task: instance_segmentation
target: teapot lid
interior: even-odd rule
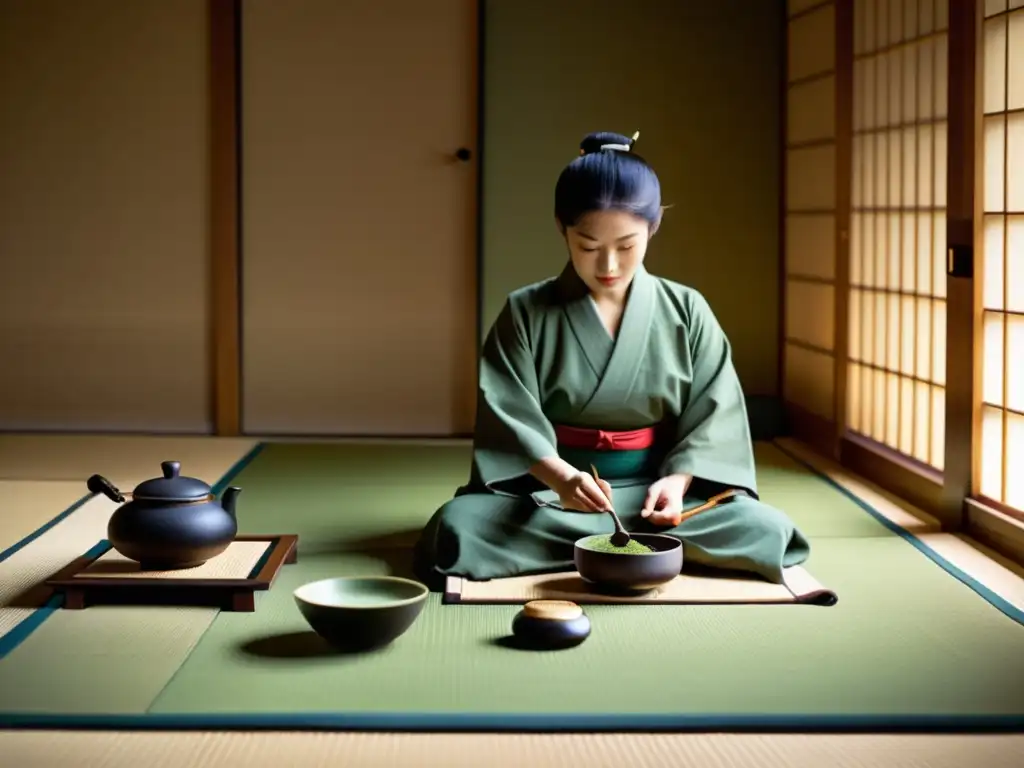
[[[164,477],[151,479],[141,483],[133,490],[133,499],[140,500],[149,500],[173,502],[189,502],[199,500],[210,495],[212,490],[208,484],[199,479],[180,475],[180,462],[174,461],[163,461],[161,465]]]

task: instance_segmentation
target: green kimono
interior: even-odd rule
[[[532,465],[555,454],[585,472],[594,464],[613,489],[613,504],[627,531],[658,531],[681,539],[686,562],[756,574],[775,583],[781,582],[783,568],[806,561],[810,544],[784,513],[759,501],[750,429],[742,389],[732,363],[730,345],[707,302],[696,290],[650,275],[641,265],[632,282],[616,340],[608,333],[585,286],[570,262],[560,276],[512,292],[486,339],[481,358],[477,420],[469,482],[435,513],[421,534],[416,555],[418,576],[429,584],[440,584],[447,575],[479,580],[573,570],[573,543],[583,536],[615,530],[609,515],[564,510],[555,494],[528,474]],[[653,524],[639,516],[648,488],[657,478],[672,474],[693,475],[683,508],[694,508],[725,489],[740,490],[734,500],[700,513],[672,528]],[[655,426],[656,445],[640,451],[584,450],[559,445],[554,425],[623,431]]]

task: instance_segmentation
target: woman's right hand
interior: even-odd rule
[[[583,472],[577,472],[562,480],[554,490],[558,493],[561,505],[567,509],[584,512],[605,512],[612,509],[612,488],[605,480],[595,480],[590,474]]]

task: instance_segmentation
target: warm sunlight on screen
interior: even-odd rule
[[[806,2],[798,15],[792,2],[789,6],[785,141],[785,243],[783,393],[785,400],[810,416],[835,422],[837,393],[835,347],[837,213],[836,90],[836,7],[834,2]]]
[[[979,271],[983,282],[983,327],[980,491],[983,496],[1024,511],[1024,0],[986,0],[983,39],[984,178],[981,191],[985,213],[983,265]]]
[[[944,463],[946,320],[946,241],[948,0],[897,2],[886,0],[858,0],[855,4],[854,51],[854,124],[850,253],[849,354],[847,393],[847,423],[850,430],[941,470]]]

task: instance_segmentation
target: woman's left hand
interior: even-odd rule
[[[676,526],[680,524],[683,510],[683,499],[691,479],[690,475],[670,475],[656,481],[649,488],[641,516],[656,525]]]

